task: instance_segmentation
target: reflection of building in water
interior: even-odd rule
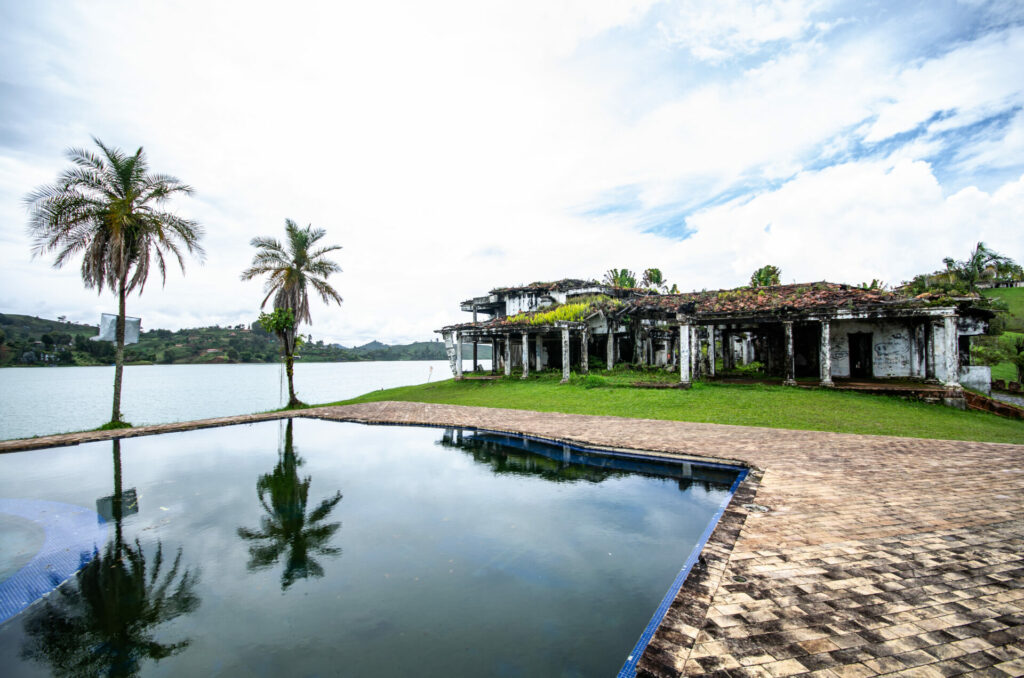
[[[736,477],[737,469],[684,462],[653,460],[584,452],[565,445],[498,433],[466,431],[446,427],[439,442],[443,446],[461,449],[471,454],[475,461],[490,466],[493,472],[537,476],[556,482],[586,481],[598,483],[612,477],[634,474],[677,479],[681,491],[695,485],[709,490],[728,488]]]

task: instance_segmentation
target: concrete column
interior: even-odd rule
[[[731,332],[727,329],[723,328],[721,332],[721,341],[722,353],[723,371],[727,371],[732,369],[732,363],[733,355],[732,351]]]
[[[716,373],[716,334],[717,328],[714,324],[709,327],[708,361],[709,376],[714,377]]]
[[[610,371],[613,369],[615,362],[615,336],[610,323],[607,329],[606,358],[606,369]]]
[[[569,331],[569,327],[563,327],[561,331],[562,351],[562,376],[561,383],[568,383],[570,374],[570,352]]]
[[[640,365],[643,363],[642,354],[643,348],[640,321],[638,321],[634,329],[634,335],[633,339],[634,351],[633,361],[635,365]]]
[[[795,363],[793,333],[793,325],[792,321],[783,321],[784,333],[785,337],[784,342],[784,348],[785,352],[784,361],[784,385],[796,385],[795,376]]]
[[[491,348],[491,373],[496,374],[499,360],[498,357],[497,342],[493,337],[490,342]]]
[[[684,324],[679,326],[679,357],[680,379],[680,384],[690,384],[691,380],[691,336],[692,338],[691,325]]]
[[[830,340],[830,320],[823,320],[821,323],[821,334],[819,351],[820,385],[824,387],[831,387],[834,385],[832,379]]]
[[[475,336],[472,345],[472,355],[473,371],[476,372],[478,368],[478,341]],[[473,312],[473,319],[474,325],[477,321],[477,312],[475,309]]]
[[[583,328],[581,335],[581,374],[589,374],[589,346],[590,332],[589,325]]]
[[[536,353],[535,362],[535,368],[538,373],[543,369],[543,337],[540,333],[535,336],[535,349]]]
[[[456,368],[455,375],[456,380],[461,380],[463,377],[463,338],[461,332],[456,332],[456,360],[455,364]]]
[[[689,331],[689,354],[688,352],[691,379],[695,379],[699,377],[700,353],[700,347],[698,329],[696,325],[688,325]]]
[[[511,352],[512,334],[506,334],[504,344],[504,372],[505,376],[511,376],[511,366],[512,368]]]
[[[959,379],[959,348],[957,322],[955,316],[945,316],[943,319],[946,354],[945,358],[946,374],[944,382],[946,386],[956,387],[960,386]]]
[[[929,319],[924,323],[925,343],[925,379],[936,379],[934,340],[934,323]]]
[[[918,376],[918,361],[917,338],[917,325],[913,320],[909,320],[906,325],[908,330],[909,348],[909,376],[913,378]]]
[[[528,378],[529,374],[529,366],[530,362],[529,357],[530,351],[529,340],[529,336],[527,332],[522,332],[522,349],[523,353],[522,368],[522,379]]]
[[[453,332],[444,332],[443,337],[445,344],[446,353],[453,376],[453,377],[457,377],[455,359],[453,336]]]

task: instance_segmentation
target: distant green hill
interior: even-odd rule
[[[1024,287],[1016,287],[1014,288],[994,288],[982,290],[981,294],[986,297],[1000,300],[1008,306],[1008,313],[1003,315],[1006,330],[1018,332],[1024,332]]]
[[[279,358],[277,339],[254,323],[250,326],[190,328],[174,331],[162,329],[150,330],[142,333],[138,344],[126,346],[126,359],[129,363],[204,364],[257,362],[276,362]],[[93,342],[88,339],[98,334],[98,327],[15,314],[0,314],[0,366],[47,364],[74,365],[113,365],[114,355],[113,343],[108,342]],[[305,362],[383,361],[402,360],[446,360],[444,343],[438,340],[390,346],[376,340],[352,349],[315,341],[304,344],[298,360]],[[484,360],[490,357],[490,346],[480,346],[479,357]],[[470,358],[471,348],[466,346],[465,356]]]
[[[996,341],[1006,347],[1024,333],[1024,288],[994,288],[982,290],[982,295],[989,298],[997,299],[1005,304],[1008,311],[999,315],[992,325],[998,330],[1002,329],[1002,336]],[[992,366],[992,379],[1001,379],[1007,381],[1017,380],[1017,369],[1010,361],[1004,361]]]

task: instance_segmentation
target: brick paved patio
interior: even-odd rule
[[[755,469],[741,486],[704,551],[706,566],[691,574],[639,664],[640,676],[714,675],[780,677],[796,675],[861,676],[893,673],[910,676],[1024,676],[1024,445],[910,439],[411,403],[369,403],[351,406],[225,418],[112,432],[93,432],[0,443],[1,452],[295,416],[354,421],[474,427],[527,434],[580,443],[740,462]]]

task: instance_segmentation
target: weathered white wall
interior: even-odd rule
[[[512,316],[524,312],[529,312],[535,310],[539,302],[539,295],[532,293],[525,293],[512,296],[506,297],[506,316]]]
[[[991,368],[987,366],[960,367],[959,376],[960,383],[965,387],[979,391],[987,395],[991,395]]]
[[[984,334],[987,330],[989,322],[971,317],[957,317],[957,329],[959,334],[973,336]]]
[[[849,342],[848,334],[860,332],[872,332],[873,376],[881,378],[902,377],[924,378],[926,366],[926,352],[928,348],[924,341],[924,322],[913,330],[906,323],[879,321],[833,321],[831,327],[831,341],[832,375],[838,377],[850,377]],[[932,323],[932,348],[934,352],[934,377],[940,381],[947,381],[947,354],[951,348],[956,352],[956,341],[947,342],[944,325],[941,318],[935,318]],[[916,345],[911,350],[912,332],[917,335]]]
[[[833,377],[850,377],[849,333],[872,333],[872,342],[873,377],[912,377],[911,364],[911,338],[908,326],[904,323],[849,321],[832,321],[830,337],[832,372]]]

